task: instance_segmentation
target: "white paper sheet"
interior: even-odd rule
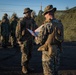
[[[39,27],[34,31],[33,31],[29,29],[27,29],[33,36],[37,37],[43,25],[42,25]]]

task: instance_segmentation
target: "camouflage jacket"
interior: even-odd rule
[[[11,35],[15,35],[17,23],[17,20],[12,20],[10,24],[11,31]]]
[[[1,26],[1,35],[4,36],[9,36],[10,32],[10,25],[9,20],[3,21],[2,19]]]
[[[16,29],[16,35],[17,39],[19,39],[21,41],[28,40],[32,40],[33,36],[28,32],[27,28],[32,30],[33,32],[35,29],[35,25],[36,27],[35,21],[31,18],[27,18],[25,17],[19,21],[17,26]]]
[[[37,41],[39,42],[36,42],[42,45],[46,42],[47,39],[49,34],[50,34],[54,31],[55,31],[54,40],[51,42],[56,43],[56,41],[62,42],[63,41],[63,27],[62,23],[58,20],[56,19],[54,19],[49,22],[44,23],[43,27],[41,29],[40,33],[39,33]],[[58,30],[59,28],[62,32],[58,32],[60,31]]]

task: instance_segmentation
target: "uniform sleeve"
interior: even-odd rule
[[[45,30],[44,25],[41,29],[41,30],[38,35],[37,42],[38,40],[38,44],[42,44],[43,42],[44,36],[44,32]]]
[[[17,23],[16,30],[16,38],[19,39],[21,35],[20,30],[21,32],[21,27],[20,26],[21,22],[20,21]]]
[[[31,30],[35,31],[34,30],[37,28],[36,21],[35,23],[34,19],[32,19],[32,26]]]
[[[12,30],[13,22],[11,20],[10,25],[11,30]]]
[[[7,19],[8,28],[9,32],[9,35],[11,33],[11,29],[9,19]]]
[[[41,28],[40,34],[39,32],[38,36],[38,40],[37,38],[38,42],[36,43],[43,45],[47,39],[49,34],[52,33],[51,25],[49,24],[46,25]]]

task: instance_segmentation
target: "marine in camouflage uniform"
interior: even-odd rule
[[[32,30],[33,32],[35,29],[35,24],[36,26],[35,22],[31,17],[31,11],[33,11],[29,8],[25,8],[24,11],[23,15],[24,13],[25,15],[18,23],[16,30],[16,34],[17,40],[21,48],[22,56],[21,57],[21,61],[22,71],[24,74],[28,73],[29,69],[30,69],[29,64],[29,62],[31,58],[31,54],[33,47],[33,36],[28,32],[27,28]]]
[[[1,19],[0,22],[0,46],[2,41],[1,40]]]
[[[6,12],[2,18],[1,27],[1,31],[2,41],[2,45],[3,47],[7,47],[7,46],[9,42],[10,29],[10,24],[8,18],[7,19],[8,14]]]
[[[37,49],[40,51],[42,51],[42,61],[43,71],[44,75],[58,75],[59,66],[60,62],[60,53],[61,49],[60,51],[61,47],[61,43],[63,42],[63,27],[62,23],[58,20],[54,18],[54,14],[56,10],[56,8],[53,8],[53,5],[48,5],[44,10],[43,16],[44,15],[46,19],[41,29],[39,35],[38,33],[38,37],[36,37],[36,40],[35,38],[37,44],[38,44],[42,45]],[[59,31],[62,30],[62,33]],[[59,29],[61,30],[58,30]]]
[[[18,23],[18,17],[15,15],[17,14],[13,14],[11,18],[10,26],[11,30],[12,42],[12,47],[16,47],[17,43],[16,35],[15,35],[17,23]]]

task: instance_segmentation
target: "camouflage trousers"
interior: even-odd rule
[[[9,36],[2,36],[2,46],[7,46],[9,42]]]
[[[14,35],[10,37],[12,37],[12,38],[11,42],[12,46],[16,46],[17,44],[17,40],[15,35]]]
[[[32,41],[24,41],[21,46],[21,50],[22,54],[21,59],[21,66],[26,66],[24,67],[28,68],[30,59],[31,59],[31,53],[33,48],[33,44]]]
[[[51,56],[49,56],[47,55],[47,58],[43,60],[42,61],[43,71],[44,75],[58,75],[58,73],[60,62],[60,49],[59,48],[55,48],[56,50],[54,51],[58,51],[56,53]],[[44,56],[47,54],[44,53],[43,52]]]

